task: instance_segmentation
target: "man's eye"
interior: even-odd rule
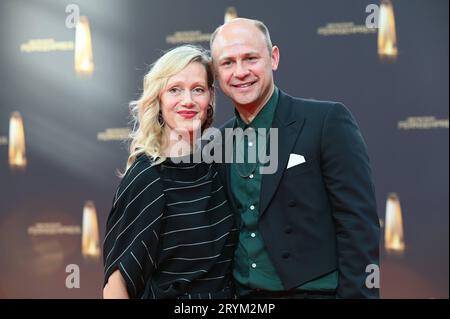
[[[224,61],[222,64],[222,66],[230,66],[231,65],[231,61]]]

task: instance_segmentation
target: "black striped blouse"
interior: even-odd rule
[[[230,288],[232,259],[238,234],[234,221],[233,213],[227,201],[224,188],[220,180],[214,164],[200,163],[175,163],[169,159],[159,165],[151,166],[152,162],[147,156],[141,155],[129,169],[119,185],[106,226],[106,233],[103,245],[104,261],[104,286],[114,270],[119,269],[126,282],[130,298],[232,298],[232,292]]]

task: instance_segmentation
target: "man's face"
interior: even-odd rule
[[[273,71],[277,69],[279,58],[279,52],[277,47],[273,47],[270,53],[263,33],[258,28],[251,23],[246,22],[231,22],[223,27],[216,36],[211,49],[216,73],[221,88],[225,95],[231,98],[237,108],[257,109],[268,101],[273,91]]]

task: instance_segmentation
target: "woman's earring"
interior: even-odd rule
[[[158,117],[158,121],[161,126],[163,126],[165,124],[164,121],[162,114],[162,113],[160,110]]]
[[[211,126],[213,122],[214,118],[214,110],[211,104],[208,106],[206,119],[204,127],[207,128]]]
[[[212,118],[214,114],[214,110],[211,104],[210,104],[207,111],[207,117],[211,117]]]

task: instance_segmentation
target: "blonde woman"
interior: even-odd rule
[[[131,104],[135,122],[126,171],[117,190],[107,224],[103,248],[104,256],[104,286],[103,293],[105,298],[229,298],[233,296],[230,286],[232,278],[230,267],[237,235],[232,211],[227,201],[224,188],[220,180],[215,165],[203,162],[193,163],[187,160],[193,159],[195,131],[206,129],[212,122],[214,106],[214,78],[208,54],[200,48],[186,45],[171,50],[158,59],[144,78],[144,86],[141,98]]]

